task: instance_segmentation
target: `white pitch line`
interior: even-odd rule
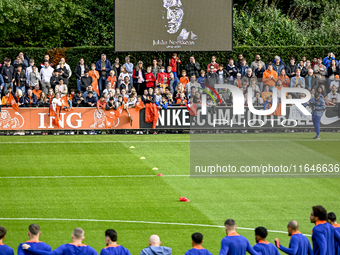
[[[51,141],[47,142],[43,141],[37,141],[33,142],[29,141],[4,142],[0,142],[0,144],[71,144],[69,143],[76,144],[99,143],[206,143],[227,142],[319,142],[321,141],[336,142],[340,141],[340,139],[322,139],[317,141],[313,139],[303,139],[291,140],[285,139],[283,140],[194,140],[170,141],[169,140],[165,141],[131,141]]]
[[[190,226],[204,227],[217,228],[224,228],[224,226],[215,225],[201,224],[186,223],[166,222],[161,222],[141,221],[119,220],[111,220],[89,219],[71,219],[51,218],[0,218],[0,222],[2,220],[23,221],[69,221],[90,222],[98,222],[119,223],[127,223],[148,224],[169,225]],[[267,230],[269,232],[287,234],[287,231]],[[245,230],[249,230],[254,231],[254,228],[251,228],[237,227],[238,229]],[[307,236],[311,236],[312,235],[306,234],[303,235]]]
[[[160,178],[156,175],[123,175],[109,176],[105,176],[101,175],[103,176],[1,176],[0,179],[50,179],[69,178],[149,178],[147,177]],[[164,175],[161,177],[188,177],[191,175]]]

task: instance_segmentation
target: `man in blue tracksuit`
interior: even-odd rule
[[[323,114],[323,112],[325,109],[326,108],[325,103],[323,96],[316,92],[314,96],[308,103],[311,106],[312,110],[312,119],[316,134],[317,135],[313,138],[316,139],[320,139],[320,123],[321,117]]]

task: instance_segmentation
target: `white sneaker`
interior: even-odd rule
[[[59,132],[55,133],[58,135],[59,135]]]
[[[71,131],[70,134],[73,135],[74,135],[74,131]]]
[[[53,135],[57,135],[56,131],[55,133],[54,131]]]
[[[90,135],[94,135],[95,133],[96,132],[92,131],[91,130]]]
[[[18,134],[22,135],[25,135],[25,131],[23,131]]]
[[[29,134],[34,135],[34,132],[33,131]]]
[[[13,135],[16,136],[14,135],[19,135],[19,132],[14,132]]]
[[[85,131],[82,132],[84,133],[82,134],[87,135],[87,132]]]

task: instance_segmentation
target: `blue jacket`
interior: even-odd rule
[[[106,79],[109,75],[110,70],[111,72],[111,65],[110,61],[106,59],[105,61],[106,67]],[[99,73],[100,75],[101,69],[101,60],[97,61],[96,65],[96,69]]]
[[[1,74],[0,75],[0,86],[4,86],[4,80]],[[1,87],[0,89],[0,93],[2,91]]]
[[[0,255],[14,255],[14,252],[12,248],[4,244],[5,245],[1,245],[0,248]]]
[[[178,82],[179,84],[179,79],[176,77],[174,77],[172,87],[170,86],[170,92],[173,94],[176,89]],[[170,85],[170,81],[171,82],[169,79],[169,85]]]
[[[36,106],[37,102],[37,98],[35,94],[32,93],[33,101],[32,99],[32,104],[30,104],[30,97],[29,99],[28,94],[26,94],[24,99],[25,105],[27,105]]]
[[[172,249],[170,247],[160,246],[159,247],[155,246],[150,246],[146,248],[145,248],[141,251],[140,255],[172,255]]]
[[[272,62],[273,70],[277,72],[279,77],[282,69],[286,69],[286,65],[281,59],[279,63],[280,64],[279,66],[279,70],[277,70],[277,68],[275,64],[276,63],[275,60],[276,59],[272,60]],[[268,67],[269,62],[266,66],[266,71]]]
[[[248,68],[250,68],[248,65],[244,66],[241,65],[238,69],[238,73],[242,73],[241,74],[242,79],[246,74]]]
[[[83,97],[85,100],[87,96],[88,98],[88,91],[86,91],[83,93]],[[97,99],[98,101],[98,95],[95,91],[91,91],[93,92],[93,97]]]
[[[309,241],[307,237],[300,233],[296,233],[298,234],[293,234],[291,237],[289,245],[289,248],[287,248],[279,244],[279,249],[285,253],[291,255],[313,255],[313,252]]]
[[[327,223],[323,223],[321,222],[320,224],[316,223],[315,228],[314,226],[313,231],[312,238],[314,255],[334,255],[335,253],[335,243],[340,243],[340,236],[339,234],[331,224]]]
[[[53,251],[49,252],[50,251],[46,251],[35,249],[34,250],[33,247],[31,247],[27,250],[32,252],[31,253],[31,254],[46,255],[98,255],[96,251],[91,247],[87,245],[80,246],[76,246],[72,244],[65,244],[60,246]]]
[[[321,117],[323,114],[323,112],[326,108],[324,99],[322,95],[320,95],[318,100],[316,100],[314,96],[309,102],[309,104],[313,103],[315,107],[315,110],[312,111],[312,115],[319,117]]]
[[[253,246],[254,250],[263,255],[280,255],[280,254],[277,248],[274,244],[267,242],[269,243],[260,243],[260,242]]]
[[[326,66],[327,70],[327,74],[325,75],[328,75],[328,67],[330,66],[331,60],[335,59],[334,57],[331,57],[329,60],[328,56],[323,59],[323,64]],[[336,62],[337,67],[339,64],[340,63],[336,60],[335,60]]]

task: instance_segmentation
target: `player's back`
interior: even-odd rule
[[[202,248],[204,247],[196,248],[195,247],[193,248],[188,250],[185,254],[186,255],[212,255],[212,253],[211,253],[206,249]]]
[[[41,241],[30,241],[30,240],[23,243],[21,243],[18,247],[18,251],[17,255],[30,255],[35,254],[27,251],[28,250],[23,250],[22,247],[23,244],[28,244],[34,249],[46,251],[51,251],[51,247],[47,244]]]
[[[247,251],[252,254],[258,254],[255,252],[251,252],[254,251],[248,240],[244,237],[240,235],[236,234],[238,235],[230,235],[223,238],[221,244],[221,249],[219,255],[245,255]]]
[[[337,242],[335,245],[335,255],[340,255],[340,246]],[[337,231],[340,235],[340,224],[335,224],[332,226],[336,229],[334,230]]]
[[[298,255],[303,254],[308,254],[308,252],[310,249],[310,245],[309,241],[307,237],[300,233],[298,234],[296,234],[292,235],[290,244],[290,248],[293,241],[294,242],[298,244],[298,249],[296,254]]]
[[[55,251],[56,255],[97,255],[97,252],[91,247],[87,245],[83,244],[76,245],[71,243],[67,244],[65,244],[58,247]]]
[[[274,244],[271,243],[267,241],[260,241],[254,246],[254,250],[261,253],[263,255],[280,255],[280,254]]]
[[[313,235],[312,237],[314,254],[316,255],[320,254],[333,255],[335,254],[335,228],[330,224],[323,221],[315,226],[313,229]]]
[[[1,243],[0,246],[0,255],[14,255],[14,252],[12,248],[6,245]]]
[[[127,249],[121,245],[111,246],[111,245],[102,249],[100,254],[103,255],[131,255],[128,249]]]

